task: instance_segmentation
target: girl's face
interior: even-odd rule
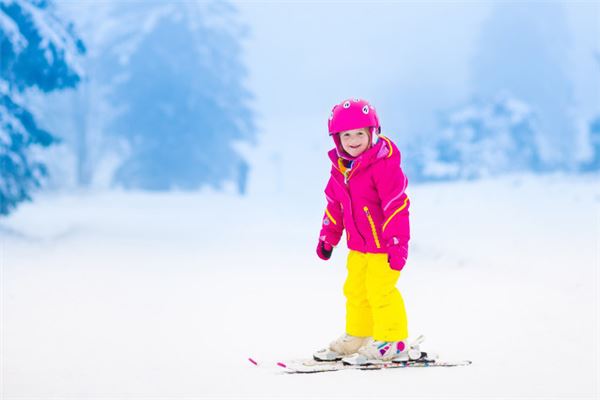
[[[364,151],[368,149],[370,142],[369,128],[361,128],[345,131],[339,132],[340,141],[344,150],[352,157],[356,157],[363,153]]]

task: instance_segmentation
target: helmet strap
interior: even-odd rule
[[[371,140],[371,145],[375,145],[378,142],[379,138],[380,128],[373,127],[372,126],[370,130]]]

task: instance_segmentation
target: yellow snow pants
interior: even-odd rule
[[[396,285],[401,272],[390,269],[387,254],[366,253],[350,250],[347,262],[348,275],[344,285],[344,294],[346,298],[346,333],[354,336],[365,337],[370,336],[379,341],[397,341],[404,340],[408,337],[407,318],[403,299]]]

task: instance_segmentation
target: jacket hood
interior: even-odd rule
[[[353,157],[344,150],[339,136],[340,132],[330,134],[335,144],[338,156],[345,160],[352,161],[358,157]],[[369,141],[370,145],[369,149],[375,145],[377,140],[380,136],[379,133],[381,128],[377,127],[370,127],[368,135],[369,135]]]
[[[385,158],[396,157],[400,157],[400,153],[396,145],[388,138],[382,135],[379,135],[379,139],[376,144],[354,159],[354,162],[360,163],[364,166]],[[340,158],[338,147],[331,149],[328,153],[330,159],[336,169],[339,169],[339,162]]]

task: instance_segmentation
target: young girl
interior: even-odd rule
[[[333,249],[339,242],[345,228],[347,245],[350,250],[347,261],[348,274],[344,287],[344,294],[346,298],[346,333],[330,344],[329,348],[314,352],[314,359],[321,361],[341,360],[351,364],[364,364],[382,361],[406,361],[409,354],[421,353],[418,348],[407,343],[408,334],[406,313],[403,300],[395,285],[406,262],[408,253],[409,229],[409,200],[405,192],[407,180],[400,166],[401,157],[398,148],[391,140],[380,134],[381,129],[375,109],[366,100],[348,99],[334,106],[328,122],[329,133],[336,145],[328,154],[332,162],[331,175],[325,190],[327,202],[317,249],[318,256],[325,261],[331,257]]]

